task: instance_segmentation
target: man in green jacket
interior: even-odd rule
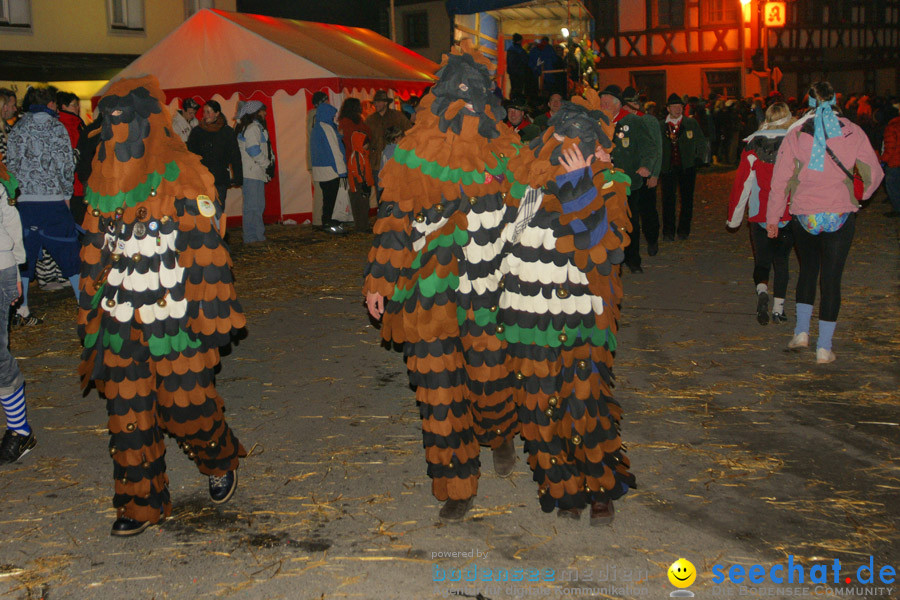
[[[621,169],[632,179],[628,195],[628,201],[632,230],[630,234],[630,243],[625,249],[624,261],[632,273],[643,272],[639,250],[641,219],[643,211],[640,203],[641,191],[653,174],[654,167],[659,172],[661,145],[650,130],[657,127],[655,123],[650,124],[641,117],[623,108],[623,94],[618,85],[610,85],[600,92],[600,108],[615,124],[614,148],[611,154],[613,164],[616,168]],[[658,232],[658,220],[656,226]]]
[[[693,118],[684,116],[684,102],[679,95],[673,93],[668,97],[667,106],[668,116],[661,124],[662,142],[662,163],[660,181],[662,189],[663,219],[663,238],[668,241],[674,241],[676,233],[681,241],[689,238],[693,207],[693,199],[697,167],[703,164],[706,145],[706,139],[698,122]],[[676,185],[680,193],[681,205],[676,228]]]

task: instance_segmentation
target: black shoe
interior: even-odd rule
[[[578,508],[574,508],[564,509],[560,508],[557,512],[558,519],[559,518],[575,520],[580,520],[582,511],[582,509]]]
[[[33,431],[26,436],[18,433],[10,429],[7,429],[0,443],[0,464],[12,463],[16,462],[36,445],[36,441]]]
[[[627,264],[628,268],[629,268],[631,273],[643,273],[643,268],[639,265]]]
[[[648,244],[648,254],[651,258],[652,257],[658,254],[659,248],[658,243],[650,243],[652,244]]]
[[[474,497],[463,500],[457,500],[451,499],[446,501],[439,513],[440,520],[449,521],[453,522],[462,520],[474,503]]]
[[[494,468],[497,475],[501,477],[508,477],[513,471],[516,461],[515,447],[513,437],[497,448],[492,450]]]
[[[758,294],[757,309],[757,320],[760,325],[766,325],[769,323],[768,302],[768,295],[765,291]]]
[[[785,314],[777,312],[772,312],[772,323],[777,325],[786,322],[787,318]]]
[[[237,474],[235,470],[231,470],[222,476],[209,476],[209,492],[211,500],[216,504],[222,504],[230,500],[236,489],[237,485]]]
[[[613,502],[611,501],[605,503],[597,501],[591,503],[590,523],[592,527],[595,526],[609,525],[613,523],[615,512]]]
[[[126,517],[121,517],[116,520],[113,525],[110,534],[114,536],[125,537],[138,535],[152,525],[150,521],[142,522]]]
[[[675,236],[672,234],[663,234],[663,240],[666,241],[675,241]]]

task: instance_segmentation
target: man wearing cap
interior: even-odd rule
[[[503,122],[517,133],[523,143],[527,144],[541,133],[540,128],[536,126],[526,114],[527,104],[524,97],[515,97],[507,101],[507,116]]]
[[[372,171],[376,184],[378,183],[378,173],[381,167],[381,156],[386,144],[385,135],[389,127],[397,127],[406,132],[412,125],[408,118],[400,111],[390,108],[388,104],[392,102],[385,90],[377,90],[372,101],[376,110],[365,121],[371,132],[369,154]]]
[[[178,136],[186,143],[190,133],[199,123],[196,114],[199,108],[199,104],[194,99],[189,97],[182,100],[182,109],[174,112],[172,120],[173,129]]]
[[[662,136],[657,118],[644,112],[641,108],[641,103],[638,92],[630,86],[623,90],[623,110],[640,117],[648,131],[655,147],[657,158],[650,169],[651,173],[637,192],[638,215],[640,219],[640,225],[632,221],[634,228],[633,237],[638,237],[642,227],[649,257],[655,256],[658,252],[658,240],[660,227],[656,196],[662,160]]]
[[[660,124],[663,138],[662,149],[662,163],[660,180],[662,191],[663,219],[663,238],[668,241],[674,241],[676,233],[681,241],[689,237],[692,217],[694,189],[696,178],[696,168],[703,164],[706,145],[706,139],[698,122],[693,118],[684,116],[684,102],[679,95],[672,93],[667,100],[668,117]],[[680,192],[681,206],[676,229],[676,186]]]
[[[624,171],[632,180],[628,195],[631,222],[633,228],[629,245],[625,249],[625,263],[633,274],[643,272],[639,251],[640,221],[639,191],[645,184],[646,180],[652,177],[654,168],[658,169],[661,144],[656,142],[649,130],[648,124],[639,116],[623,109],[623,97],[621,88],[616,85],[610,85],[600,92],[600,109],[615,123],[614,148],[611,155],[614,166]]]

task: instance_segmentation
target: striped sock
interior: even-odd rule
[[[7,428],[25,436],[31,434],[31,429],[27,422],[26,413],[26,407],[24,389],[24,382],[12,395],[0,398],[0,402],[6,414],[7,422]]]

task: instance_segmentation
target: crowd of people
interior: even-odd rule
[[[479,446],[490,447],[496,473],[509,476],[515,464],[514,436],[522,435],[543,510],[576,520],[587,507],[593,526],[613,521],[613,502],[635,485],[620,433],[622,410],[610,391],[624,268],[642,274],[641,236],[650,258],[660,253],[660,240],[675,243],[690,238],[697,169],[716,163],[738,164],[726,225],[736,231],[747,214],[753,251],[756,318],[760,324],[785,323],[790,254],[795,248],[800,264],[791,350],[808,348],[817,287],[820,291],[816,361],[823,364],[837,360],[831,346],[841,302],[841,278],[854,234],[856,213],[886,177],[892,216],[900,215],[900,104],[855,95],[843,101],[827,81],[813,85],[802,105],[776,94],[744,102],[670,94],[661,112],[631,87],[608,86],[566,99],[564,91],[552,92],[536,111],[527,100],[532,84],[517,79],[518,93],[504,102],[495,93],[484,56],[465,45],[445,57],[437,83],[420,98],[409,98],[398,111],[386,90],[377,90],[370,104],[348,96],[336,107],[325,92],[314,92],[308,118],[309,168],[318,198],[313,218],[330,234],[375,232],[363,284],[367,307],[388,342],[400,343],[420,405],[426,461],[444,520],[461,520],[472,507],[480,473]],[[100,101],[97,121],[85,126],[76,96],[44,87],[29,89],[20,112],[13,92],[0,89],[0,319],[21,298],[14,322],[24,326],[41,323],[28,309],[28,287],[44,259],[72,289],[79,308],[78,329],[83,342],[81,383],[96,386],[108,401],[117,515],[112,535],[136,535],[171,513],[161,434],[170,433],[208,479],[211,501],[224,503],[234,494],[243,447],[228,427],[212,376],[219,350],[244,324],[224,243],[227,188],[242,186],[244,243],[264,243],[265,184],[273,177],[274,157],[262,101],[240,102],[231,127],[218,102],[186,99],[169,120],[157,81],[149,77],[117,82]],[[25,408],[24,379],[8,349],[5,326],[0,349],[0,401],[8,418],[0,462],[15,462],[36,445]],[[368,211],[373,193],[379,208],[373,229]]]

